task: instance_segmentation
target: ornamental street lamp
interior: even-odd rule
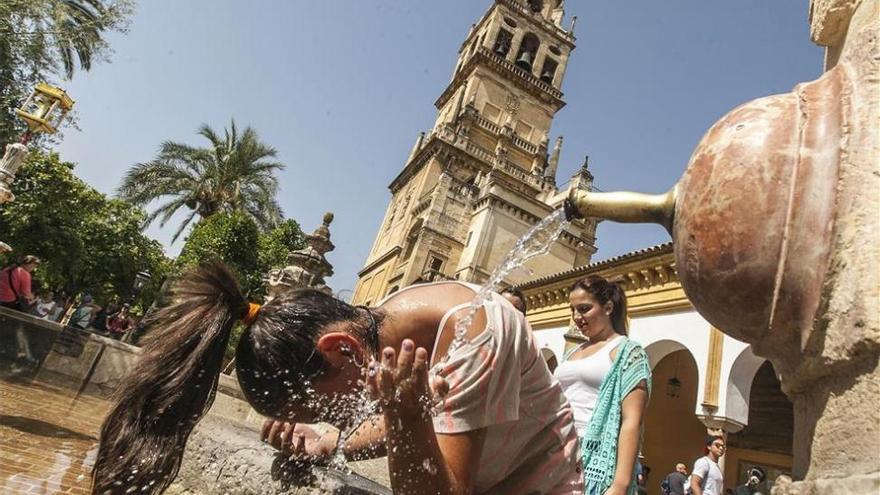
[[[135,280],[132,289],[131,303],[135,302],[134,301],[140,294],[147,284],[151,279],[151,274],[146,271],[140,271],[135,276]]]
[[[43,132],[49,134],[54,134],[67,114],[72,109],[74,102],[63,89],[40,82],[19,109],[14,112],[28,125],[28,129],[24,134],[19,143],[11,143],[7,145],[4,156],[0,161],[0,204],[14,201],[14,195],[10,189],[11,184],[19,167],[27,155],[27,144],[34,133]]]

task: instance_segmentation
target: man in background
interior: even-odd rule
[[[686,465],[682,463],[678,463],[675,467],[675,470],[667,475],[661,483],[661,493],[664,495],[685,495],[685,487],[688,475]]]
[[[718,461],[724,454],[726,447],[723,436],[711,435],[706,438],[705,448],[706,450],[706,455],[700,458],[695,462],[691,477],[690,487],[692,495],[723,495],[723,475],[718,465]]]

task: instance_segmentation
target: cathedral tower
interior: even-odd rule
[[[414,282],[453,279],[482,283],[523,233],[559,206],[571,187],[590,189],[593,180],[585,165],[562,191],[555,184],[563,137],[556,138],[552,151],[548,156],[549,133],[554,115],[565,105],[560,88],[575,40],[573,33],[575,17],[567,30],[563,28],[563,0],[495,0],[463,42],[452,79],[435,103],[439,113],[432,131],[420,134],[403,169],[389,186],[392,198],[371,251],[360,274],[352,301],[361,304],[376,303],[379,299]],[[553,273],[588,263],[594,250],[595,221],[572,223],[548,254],[528,264],[537,273]]]

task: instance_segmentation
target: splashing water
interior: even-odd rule
[[[347,427],[340,431],[335,449],[330,461],[329,466],[344,472],[349,473],[350,471],[346,463],[346,458],[344,449],[349,439],[361,425],[371,418],[378,409],[378,401],[371,398],[368,393],[366,387],[362,387],[360,390],[350,397],[347,406],[352,413],[351,419]]]
[[[538,223],[521,238],[517,242],[490,276],[487,282],[482,286],[469,306],[465,315],[456,322],[454,329],[454,338],[445,357],[431,369],[431,375],[435,377],[454,351],[467,344],[467,333],[477,312],[492,296],[500,287],[507,275],[517,268],[522,268],[525,263],[536,257],[547,253],[562,233],[567,222],[563,208],[555,211]]]

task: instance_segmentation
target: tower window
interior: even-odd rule
[[[528,3],[529,9],[533,12],[538,13],[542,11],[543,9],[543,1],[541,0],[529,0]]]
[[[538,37],[532,33],[526,33],[523,38],[515,62],[517,66],[531,73],[532,68],[540,43]]]
[[[434,271],[440,271],[443,265],[443,259],[433,256],[432,256],[430,264],[430,269]]]
[[[513,38],[513,34],[505,29],[501,28],[498,33],[493,50],[498,56],[502,57],[506,57],[510,50]]]
[[[552,84],[554,78],[558,67],[558,63],[550,57],[546,57],[542,68],[540,74],[540,78],[544,83]]]
[[[515,28],[517,27],[517,23],[512,19],[508,17],[504,17],[503,19],[504,23],[511,27]]]

